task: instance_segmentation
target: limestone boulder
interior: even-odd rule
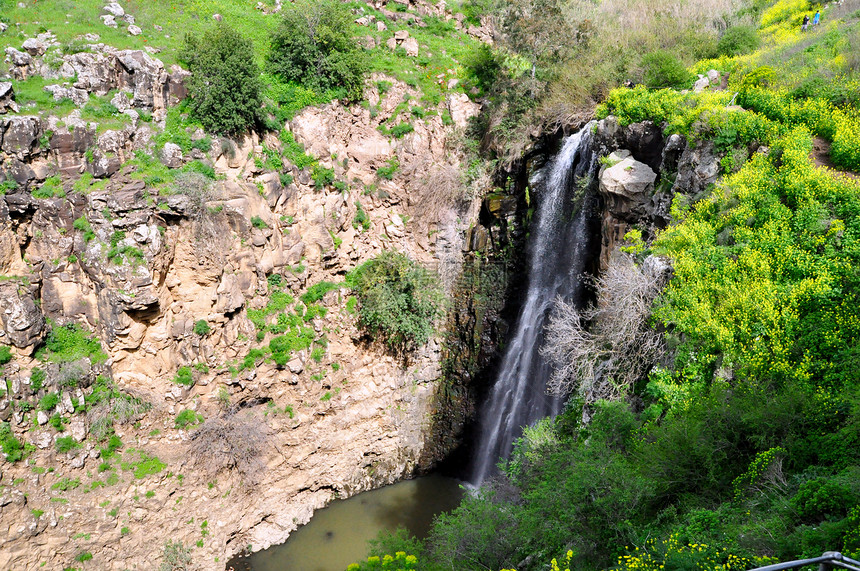
[[[654,187],[654,183],[657,177],[656,173],[647,165],[634,159],[628,155],[612,166],[604,169],[600,176],[600,192],[605,198],[609,212],[615,217],[622,220],[632,220],[645,215]]]
[[[478,115],[480,111],[480,105],[471,101],[467,95],[463,93],[457,93],[448,95],[448,110],[455,125],[460,128],[465,128],[470,118]]]
[[[17,112],[18,108],[14,98],[14,90],[11,82],[0,82],[0,114],[6,114],[8,111]]]
[[[177,168],[182,165],[183,155],[181,148],[174,143],[169,142],[164,145],[161,155],[162,162],[167,166],[171,168]]]
[[[705,76],[701,76],[693,85],[693,92],[699,93],[709,88],[710,84],[709,78]]]
[[[103,9],[110,14],[117,18],[125,16],[125,10],[116,2],[111,2],[105,5]]]
[[[9,71],[13,78],[20,80],[24,80],[31,76],[35,71],[35,63],[33,59],[28,53],[20,51],[12,47],[8,47],[4,50],[11,65]]]
[[[69,99],[78,107],[83,107],[89,101],[89,95],[86,90],[63,84],[65,85],[51,85],[45,86],[44,90],[52,94],[55,102],[59,102],[65,99]]]
[[[46,51],[46,47],[45,43],[40,40],[36,38],[29,38],[22,44],[22,48],[30,55],[35,57],[44,55]]]

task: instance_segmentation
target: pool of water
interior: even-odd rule
[[[431,475],[401,482],[357,495],[345,500],[335,500],[326,507],[315,512],[310,522],[292,533],[286,542],[243,558],[237,558],[227,565],[237,571],[344,571],[349,564],[364,559],[367,554],[367,542],[385,530],[393,531],[399,527],[406,527],[412,535],[422,538],[429,532],[434,516],[457,507],[464,492],[458,480],[435,475]]]

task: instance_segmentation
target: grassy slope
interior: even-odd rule
[[[270,33],[277,27],[279,20],[277,14],[267,15],[255,8],[255,0],[131,1],[121,3],[126,12],[134,16],[144,33],[137,37],[128,35],[124,21],[115,29],[104,26],[100,19],[103,3],[98,0],[27,0],[25,8],[12,7],[0,16],[11,26],[0,38],[0,50],[10,46],[20,50],[23,41],[47,29],[55,34],[59,43],[65,47],[85,33],[98,33],[101,42],[119,48],[135,49],[154,48],[160,51],[155,55],[168,66],[178,63],[177,57],[186,33],[201,33],[215,24],[212,14],[221,14],[224,22],[232,26],[253,42],[257,62],[263,66],[268,49]],[[373,36],[378,46],[370,52],[371,70],[386,73],[415,87],[420,87],[428,104],[436,105],[447,91],[447,81],[452,78],[463,78],[465,74],[461,61],[475,48],[478,42],[466,34],[455,30],[452,25],[435,18],[424,18],[427,26],[423,28],[400,21],[389,21],[383,14],[360,2],[347,2],[357,15],[372,14],[389,27],[387,31],[377,32],[375,27],[353,26],[356,36]],[[39,109],[51,108],[53,104],[41,88],[50,82],[36,78],[23,83],[14,82],[19,102],[34,101]],[[403,52],[393,52],[384,45],[393,32],[405,28],[420,42],[421,52],[418,58],[407,57]],[[463,82],[453,90],[464,91]],[[155,30],[154,25],[162,26],[162,31]]]

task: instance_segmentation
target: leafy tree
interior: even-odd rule
[[[748,53],[758,48],[761,41],[755,28],[751,26],[737,26],[727,29],[725,34],[721,37],[717,45],[717,49],[720,54],[731,57]]]
[[[259,69],[254,60],[253,47],[250,41],[225,24],[221,24],[201,36],[187,35],[180,57],[187,62],[192,75],[188,85],[191,113],[207,130],[218,133],[232,134],[239,133],[253,126],[257,119],[262,103]]]
[[[390,346],[401,351],[422,345],[428,341],[433,332],[433,322],[442,314],[443,294],[436,278],[427,270],[401,253],[386,251],[355,269],[347,277],[346,283],[355,291],[360,303],[359,322],[373,337],[382,339]]]
[[[577,37],[577,32],[562,12],[563,3],[558,0],[513,0],[508,2],[500,3],[499,22],[506,46],[531,62],[531,75],[533,79],[539,68],[547,68],[559,62],[570,49]]]
[[[341,89],[349,100],[361,99],[367,65],[363,51],[351,33],[352,17],[347,7],[334,0],[313,1],[301,0],[285,8],[283,21],[272,37],[271,51],[268,57],[268,66],[271,72],[287,81],[298,83],[318,91]]]
[[[692,79],[692,75],[685,67],[681,61],[670,52],[665,50],[657,50],[643,56],[642,63],[644,71],[644,82],[646,86],[653,89],[666,88],[679,88],[688,87]]]

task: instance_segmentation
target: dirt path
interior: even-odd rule
[[[813,137],[813,149],[810,156],[816,166],[825,167],[856,180],[860,180],[860,174],[850,171],[844,170],[834,165],[830,159],[830,154],[831,143],[819,137]]]

